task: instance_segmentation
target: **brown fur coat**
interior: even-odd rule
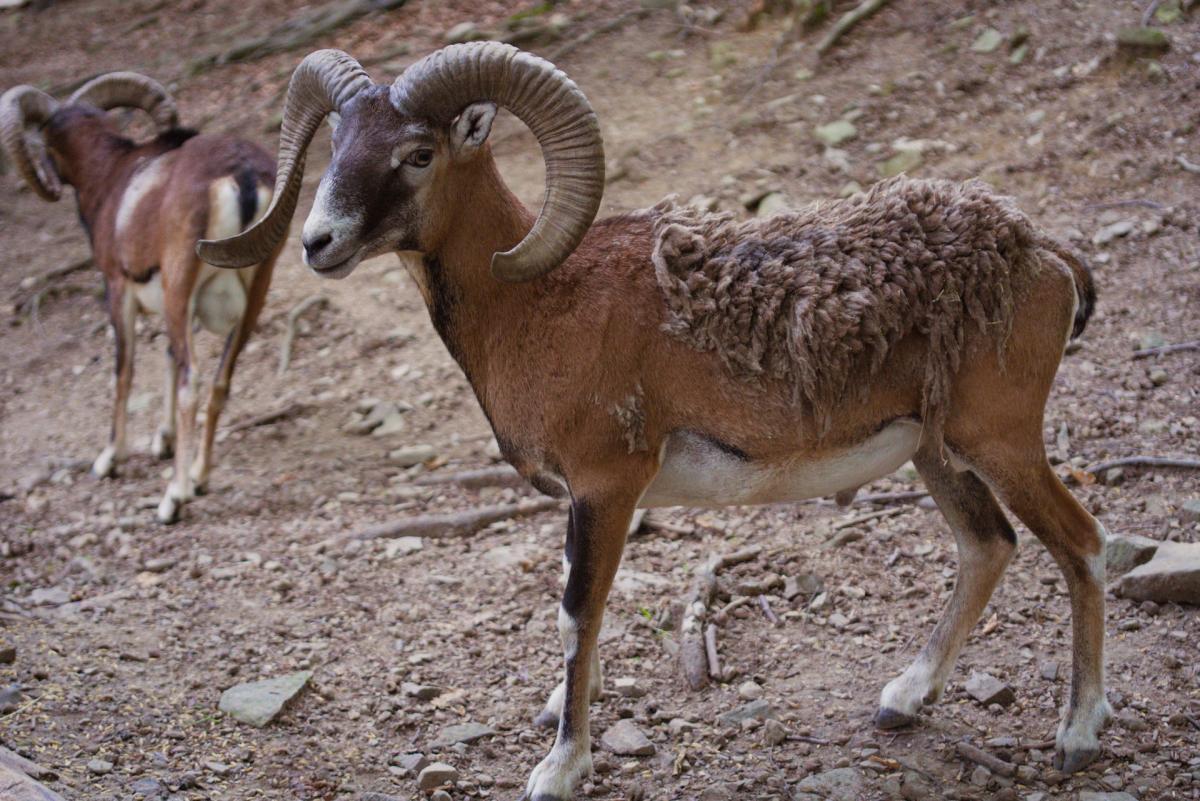
[[[857,374],[877,372],[899,341],[914,333],[928,338],[922,410],[926,424],[939,432],[954,375],[960,364],[967,326],[976,326],[1002,353],[1011,324],[1015,293],[1040,262],[1046,240],[1009,198],[1000,196],[983,183],[896,178],[846,200],[820,203],[765,219],[738,222],[729,214],[707,214],[666,201],[658,205],[652,259],[667,308],[666,331],[700,350],[715,352],[734,375],[751,380],[783,380],[791,384],[795,399],[810,404],[823,429],[829,426],[834,405],[851,385],[865,386]]]

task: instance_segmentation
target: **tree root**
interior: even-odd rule
[[[883,8],[890,0],[865,0],[860,5],[843,15],[832,27],[816,47],[817,56],[822,56],[834,46],[842,36],[859,23],[869,18]]]
[[[281,349],[279,366],[277,373],[282,376],[287,370],[290,364],[291,354],[295,336],[297,322],[300,316],[314,306],[328,307],[329,300],[328,296],[317,294],[304,299],[290,310],[287,316],[285,337]]]

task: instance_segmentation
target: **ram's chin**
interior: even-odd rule
[[[362,259],[361,252],[352,255],[345,260],[327,265],[323,263],[318,264],[308,263],[309,269],[319,277],[327,279],[342,279],[352,273]]]

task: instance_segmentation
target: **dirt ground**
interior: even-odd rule
[[[97,481],[86,472],[108,434],[113,350],[94,270],[69,276],[30,313],[30,278],[88,253],[72,202],[42,203],[10,173],[0,177],[0,642],[16,646],[16,662],[0,666],[0,688],[20,688],[0,710],[0,741],[58,773],[48,784],[68,799],[302,799],[423,796],[396,756],[416,750],[450,763],[461,773],[453,798],[514,798],[553,737],[530,722],[562,671],[555,620],[565,513],[557,510],[495,525],[467,539],[428,540],[413,554],[341,538],[353,529],[410,514],[463,510],[536,492],[415,485],[418,475],[492,465],[491,433],[463,377],[432,329],[416,289],[392,256],[371,261],[345,282],[322,282],[303,268],[294,236],[280,261],[263,322],[239,365],[209,494],[186,507],[182,523],[164,528],[152,520],[167,468],[146,450],[160,413],[163,339],[158,319],[141,323],[132,407],[133,453],[118,480]],[[1127,455],[1195,456],[1200,435],[1200,351],[1133,360],[1133,348],[1195,339],[1200,328],[1200,177],[1177,160],[1199,161],[1200,32],[1194,12],[1164,26],[1172,47],[1157,57],[1121,54],[1113,35],[1141,18],[1142,2],[892,3],[818,63],[812,49],[824,28],[780,45],[784,17],[749,18],[749,2],[670,8],[671,4],[572,0],[553,9],[567,18],[561,38],[526,45],[555,59],[586,91],[600,117],[610,163],[604,213],[651,205],[671,192],[744,213],[769,191],[795,203],[839,196],[851,181],[866,187],[900,150],[921,151],[912,175],[984,179],[1013,196],[1048,231],[1075,245],[1092,263],[1101,299],[1087,332],[1063,363],[1044,426],[1060,472]],[[842,545],[828,545],[838,522],[871,509],[823,503],[757,508],[655,510],[629,546],[601,637],[606,678],[635,677],[647,694],[629,699],[610,691],[591,709],[597,773],[579,792],[598,799],[788,798],[804,776],[837,767],[862,768],[865,798],[1061,798],[1124,790],[1137,799],[1200,799],[1200,620],[1194,607],[1108,599],[1108,688],[1120,718],[1106,730],[1101,761],[1070,779],[1053,772],[1049,747],[1068,688],[1071,637],[1065,584],[1045,550],[1022,529],[1020,551],[965,650],[945,697],[910,731],[879,733],[870,724],[881,686],[913,660],[954,586],[954,540],[938,512],[913,503],[843,529]],[[464,21],[499,30],[522,2],[418,2],[356,22],[299,50],[188,75],[185,64],[297,11],[282,0],[77,1],[0,14],[0,88],[26,82],[49,88],[109,69],[136,69],[171,84],[186,123],[239,134],[271,146],[289,71],[310,48],[339,47],[358,57],[380,81],[444,42],[446,31]],[[728,572],[723,588],[799,575],[824,586],[824,600],[769,589],[776,627],[752,603],[733,612],[719,643],[729,680],[695,693],[685,689],[674,654],[679,604],[707,558],[758,543],[763,555]],[[1200,537],[1180,506],[1200,494],[1200,473],[1126,468],[1123,476],[1071,489],[1112,531],[1187,542]],[[217,698],[231,684],[311,668],[313,684],[272,725],[256,730],[220,714]],[[531,137],[509,119],[492,136],[506,176],[527,204],[540,201],[541,163]],[[793,738],[769,747],[757,722],[727,727],[715,718],[743,702],[748,679],[759,685]],[[390,437],[357,436],[342,429],[361,402],[372,397],[404,404],[404,429]],[[619,717],[632,717],[657,745],[651,757],[617,758],[599,750],[600,735]],[[953,750],[965,738],[1030,771],[1026,783],[980,772]],[[982,708],[962,688],[973,671],[999,676],[1016,694],[1010,706]],[[276,372],[288,309],[318,293],[330,302],[302,317],[289,371]],[[444,726],[469,720],[493,726],[494,737],[432,753],[427,745]],[[857,134],[828,153],[812,129],[847,116]],[[314,145],[298,220],[302,220],[328,155],[324,133]],[[389,461],[390,449],[421,444],[435,449],[432,463],[405,469]],[[298,402],[301,415],[228,433],[232,424]],[[902,471],[863,492],[916,490],[915,475]],[[217,340],[200,335],[202,370],[215,363]],[[1097,245],[1103,227],[1129,220],[1128,234]],[[405,682],[443,689],[428,702],[406,693]],[[88,770],[91,760],[113,763],[107,774]],[[1003,36],[988,52],[987,28]],[[1027,34],[1023,61],[1011,50]]]

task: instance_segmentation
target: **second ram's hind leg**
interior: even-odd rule
[[[566,682],[559,683],[549,698],[544,708],[535,718],[534,724],[546,728],[557,728],[561,717],[566,688]],[[563,558],[564,576],[568,584],[570,580],[571,564],[575,557],[577,532],[575,526],[574,510],[568,512],[566,537]],[[598,649],[594,649],[589,674],[589,700],[593,702],[600,698],[602,690],[602,675]],[[564,642],[564,648],[568,644]]]
[[[151,453],[156,459],[163,460],[172,458],[176,434],[177,394],[177,381],[178,373],[177,364],[168,345],[164,353],[164,400],[162,421],[151,440]]]
[[[924,648],[906,671],[888,684],[882,692],[876,723],[880,728],[893,728],[911,723],[921,708],[940,697],[962,646],[985,608],[1015,549],[1015,533],[987,486],[971,473],[954,471],[939,455],[921,452],[914,459],[914,463],[956,537],[959,561],[957,580],[949,605]]]
[[[194,301],[192,296],[197,274],[190,249],[185,252],[188,263],[177,262],[163,269],[164,293],[164,314],[169,344],[169,357],[175,361],[176,381],[176,429],[177,433],[173,474],[155,515],[160,523],[167,524],[176,522],[180,517],[182,506],[193,498],[191,470],[195,440],[196,390],[193,374],[194,357],[193,344],[193,317]]]
[[[136,299],[132,291],[127,291],[122,278],[107,284],[109,309],[116,349],[116,382],[112,421],[109,442],[93,463],[92,472],[101,479],[115,475],[117,464],[125,459],[127,452],[127,413],[128,401],[132,385],[136,336],[135,328],[137,309]]]

